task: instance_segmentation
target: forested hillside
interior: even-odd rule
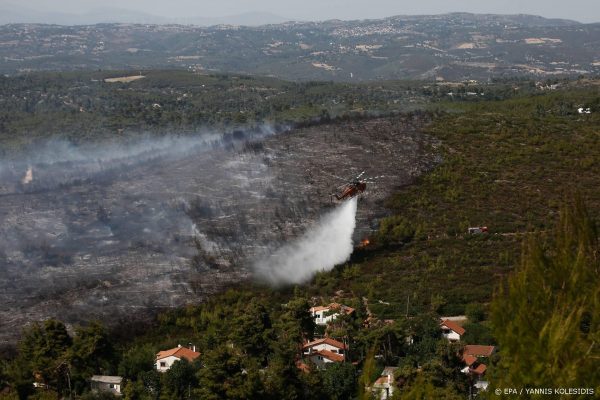
[[[275,121],[301,121],[328,115],[361,115],[402,111],[394,106],[424,100],[419,111],[429,117],[421,132],[435,140],[432,150],[441,156],[441,163],[410,185],[396,189],[384,204],[388,212],[368,240],[357,246],[350,260],[328,272],[319,273],[307,284],[274,288],[253,281],[233,286],[205,302],[162,312],[150,324],[125,324],[112,331],[93,321],[71,330],[55,319],[25,328],[17,349],[1,364],[0,381],[4,398],[80,396],[84,398],[111,397],[90,393],[88,379],[93,374],[123,376],[125,399],[367,399],[385,367],[395,367],[393,375],[397,388],[393,398],[420,399],[438,398],[455,399],[469,397],[474,382],[464,372],[464,345],[494,345],[497,350],[485,358],[491,392],[508,386],[600,388],[597,366],[600,289],[597,228],[594,222],[600,220],[600,90],[596,81],[564,82],[558,90],[542,90],[532,82],[515,82],[474,89],[485,94],[479,96],[467,95],[468,85],[456,88],[389,82],[355,88],[334,84],[293,84],[271,81],[259,83],[276,97],[263,98],[254,90],[241,91],[243,78],[222,82],[220,76],[188,77],[193,82],[215,89],[216,108],[228,102],[216,93],[226,89],[236,101],[227,112],[237,116],[240,102],[255,110],[249,120],[231,119],[239,124],[271,119]],[[114,128],[125,129],[141,116],[150,129],[174,126],[190,127],[202,119],[189,121],[187,115],[213,115],[196,96],[178,103],[176,88],[152,94],[144,85],[154,77],[121,86],[116,92],[99,83],[100,103],[91,102],[87,109],[95,110],[86,122],[118,121]],[[325,334],[346,346],[344,361],[324,369],[317,368],[302,351],[303,344]],[[155,371],[155,353],[179,345],[195,345],[200,355],[194,362],[179,361],[165,374]],[[309,308],[332,303],[342,304],[355,310],[325,326],[317,326]],[[460,343],[450,343],[441,336],[441,316],[465,316]],[[29,110],[14,118],[5,113],[7,143],[19,143]],[[111,104],[125,99],[144,106],[120,115]],[[177,104],[188,104],[193,113],[179,112]],[[469,234],[468,228],[485,226],[487,230]],[[288,109],[280,105],[300,100],[304,102]],[[303,93],[294,100],[280,92]],[[62,113],[62,105],[49,109],[48,113]],[[43,123],[33,119],[41,137]],[[77,96],[73,102],[78,107],[86,101]],[[47,386],[34,390],[33,381]]]

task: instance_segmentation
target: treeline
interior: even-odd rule
[[[354,84],[326,82],[288,82],[270,78],[222,74],[206,75],[183,71],[173,71],[34,73],[11,77],[0,77],[0,143],[5,151],[43,138],[58,137],[77,142],[121,137],[125,135],[143,133],[190,133],[205,129],[228,129],[266,123],[308,123],[319,118],[333,118],[346,115],[379,115],[423,109],[430,101],[502,99],[525,95],[536,91],[535,81],[515,81],[508,83],[440,85],[409,81],[389,81]],[[129,82],[104,82],[106,78],[142,74],[144,78]]]

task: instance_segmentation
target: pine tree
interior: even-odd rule
[[[509,279],[506,286],[499,289],[491,306],[491,316],[494,332],[499,344],[500,360],[493,372],[492,387],[589,387],[594,385],[597,393],[600,388],[600,280],[599,246],[597,231],[580,199],[576,198],[569,206],[563,208],[555,236],[552,240],[543,241],[538,237],[531,238],[524,247],[521,265]]]

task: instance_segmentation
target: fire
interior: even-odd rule
[[[364,239],[360,242],[360,246],[358,247],[365,247],[369,245],[370,244],[370,240],[367,238]]]

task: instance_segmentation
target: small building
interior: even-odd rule
[[[442,336],[450,342],[456,342],[460,341],[461,337],[465,334],[466,330],[455,322],[447,319],[444,319],[440,324],[442,331]]]
[[[158,372],[165,372],[170,369],[173,364],[177,361],[180,361],[181,359],[185,359],[191,363],[201,355],[200,353],[195,351],[195,346],[191,349],[179,345],[177,347],[157,353],[156,357],[156,361],[155,365]]]
[[[395,388],[395,381],[394,374],[398,367],[385,367],[381,375],[375,382],[370,389],[373,394],[380,400],[387,400],[392,398]]]
[[[91,383],[91,387],[92,391],[98,391],[111,393],[114,395],[120,396],[122,391],[123,383],[123,378],[119,376],[111,376],[95,375],[90,379]]]
[[[332,303],[326,306],[318,306],[310,308],[311,315],[314,317],[316,325],[326,325],[336,319],[340,315],[344,314],[349,315],[354,313],[355,309],[341,304],[336,303]]]
[[[581,114],[591,114],[591,109],[589,108],[585,108],[582,107],[578,108],[578,113]]]

